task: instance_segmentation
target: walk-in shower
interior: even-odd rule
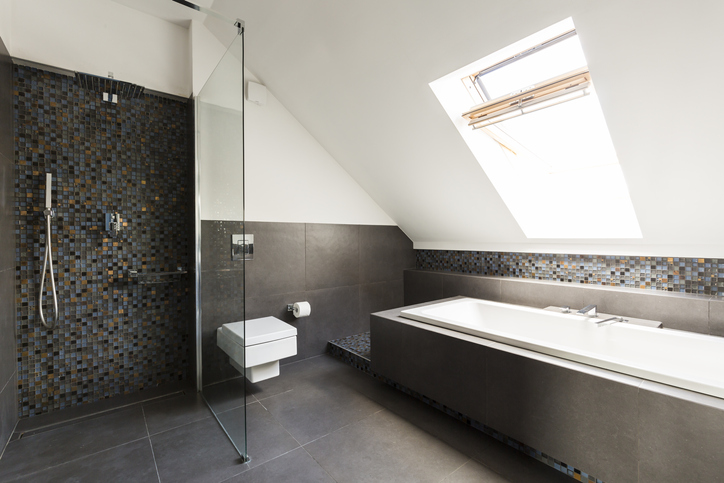
[[[135,402],[159,393],[200,392],[243,459],[247,460],[245,365],[234,368],[215,342],[216,329],[227,322],[245,322],[245,260],[231,260],[231,235],[244,235],[243,24],[199,8],[192,12],[193,28],[209,30],[193,48],[177,44],[137,52],[139,65],[120,59],[87,64],[92,73],[80,73],[65,66],[42,65],[30,60],[14,59],[15,190],[15,237],[16,351],[18,370],[17,397],[19,418],[28,419],[52,413],[61,421],[66,410],[68,415],[94,411],[94,402],[125,404],[129,395]],[[150,61],[166,54],[182,56],[185,51],[191,56],[217,56],[218,64],[204,72],[208,63],[196,61],[193,82],[201,81],[202,86],[178,85],[167,80],[140,87]],[[188,2],[163,1],[185,12]],[[103,69],[123,71],[123,81]],[[132,24],[126,33],[134,35]]]
[[[38,308],[41,324],[47,328],[52,329],[57,324],[58,318],[58,300],[54,274],[53,269],[52,246],[51,240],[52,234],[51,220],[55,216],[55,212],[52,206],[52,174],[47,172],[45,186],[45,207],[43,214],[45,221],[45,241],[44,258],[38,298]],[[52,293],[53,309],[53,314],[52,323],[48,321],[43,311],[43,296],[45,293],[45,287],[46,271],[48,271]]]

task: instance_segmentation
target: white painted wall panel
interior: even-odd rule
[[[109,0],[24,0],[14,2],[12,14],[12,55],[18,58],[96,75],[107,76],[109,71],[113,72],[116,78],[155,90],[186,97],[191,94],[191,85],[188,49],[188,29],[140,12]]]
[[[284,105],[416,243],[415,247],[563,252],[708,257],[724,257],[724,226],[714,215],[724,203],[724,169],[718,132],[724,124],[724,97],[706,95],[724,82],[724,63],[718,61],[724,41],[724,3],[716,1],[685,2],[652,0],[593,2],[574,0],[509,0],[437,2],[432,0],[304,3],[293,0],[216,0],[213,7],[232,15],[241,16],[248,22],[247,66],[257,74]],[[526,238],[428,87],[428,83],[571,15],[576,23],[643,234],[642,240],[614,239],[530,240]],[[606,196],[606,187],[591,179],[590,196]],[[539,189],[566,189],[559,186],[543,186]],[[582,219],[579,223],[595,223],[596,219]]]

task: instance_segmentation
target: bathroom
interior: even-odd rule
[[[724,403],[719,395],[542,354],[532,356],[444,328],[429,329],[399,316],[399,308],[462,296],[539,309],[569,306],[574,321],[578,310],[594,304],[600,314],[662,322],[665,331],[717,341],[724,335],[724,225],[718,222],[723,168],[715,155],[723,100],[706,92],[724,78],[719,49],[724,8],[717,2],[608,2],[598,5],[573,0],[496,2],[313,2],[226,0],[65,0],[0,0],[0,467],[0,481],[571,481],[720,481],[723,456],[704,449],[723,447]],[[488,137],[461,115],[475,104],[460,79],[528,48],[530,39],[569,35],[573,23],[596,89],[584,99],[598,99],[615,165],[609,174],[593,163],[564,171],[584,173],[581,182],[562,176],[548,185],[509,139]],[[276,317],[294,337],[293,349],[266,364],[279,374],[254,383],[253,367],[229,354],[217,342],[225,323]],[[289,306],[301,301],[310,314],[297,318]],[[104,78],[105,88],[81,84],[88,78]],[[616,323],[594,329],[598,335],[619,330]],[[48,251],[52,255],[53,277],[43,265]],[[575,100],[539,112],[551,112],[580,102]],[[694,100],[681,90],[695,84]]]

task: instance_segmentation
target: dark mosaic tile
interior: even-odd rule
[[[178,276],[173,283],[142,285],[128,279],[129,268],[146,272],[173,271],[180,267],[189,268],[192,261],[193,241],[188,222],[193,215],[189,201],[192,170],[187,157],[187,103],[148,94],[139,99],[120,99],[118,104],[104,102],[99,94],[79,88],[74,78],[24,66],[14,66],[15,167],[15,245],[19,416],[34,415],[137,391],[187,377],[189,362],[189,317],[193,317],[191,276]],[[39,284],[45,235],[42,215],[46,172],[54,174],[53,203],[57,208],[52,234],[60,307],[59,327],[51,332],[42,328],[37,317]],[[104,229],[105,213],[119,211],[124,224],[119,238],[108,238]]]
[[[724,259],[698,258],[611,256],[497,252],[457,251],[451,250],[416,250],[417,260],[416,269],[433,270],[494,276],[511,277],[655,290],[720,296],[724,295]]]

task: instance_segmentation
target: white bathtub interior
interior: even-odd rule
[[[654,328],[626,323],[598,325],[593,322],[602,319],[585,317],[571,313],[557,313],[547,310],[470,298],[459,298],[454,300],[403,310],[400,315],[406,318],[513,346],[522,348],[710,395],[724,399],[724,338],[675,330]]]

